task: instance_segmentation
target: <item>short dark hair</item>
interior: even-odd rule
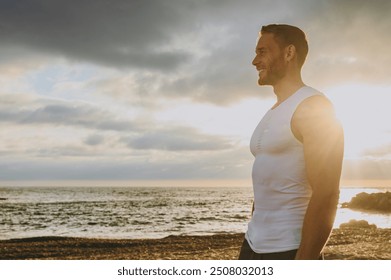
[[[297,27],[285,24],[271,24],[269,25],[263,26],[260,32],[261,34],[268,33],[272,33],[281,47],[285,47],[289,45],[295,46],[297,54],[298,61],[300,68],[304,64],[306,57],[308,53],[308,44],[305,33],[301,29]]]

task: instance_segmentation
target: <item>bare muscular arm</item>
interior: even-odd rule
[[[318,258],[330,235],[334,221],[339,197],[339,184],[341,172],[344,146],[343,139],[343,131],[341,125],[335,117],[333,108],[331,104],[325,97],[319,96],[314,96],[306,100],[298,107],[292,119],[292,130],[295,135],[303,144],[307,176],[309,183],[312,188],[312,196],[309,203],[304,220],[302,232],[302,238],[300,246],[295,259],[318,259]]]

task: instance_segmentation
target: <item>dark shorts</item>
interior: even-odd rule
[[[294,260],[297,252],[297,249],[283,252],[271,253],[257,253],[252,250],[247,241],[245,237],[244,239],[239,256],[238,260]],[[323,256],[320,256],[319,260],[323,260]]]

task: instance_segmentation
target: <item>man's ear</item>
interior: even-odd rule
[[[291,44],[292,45],[288,45],[285,50],[285,58],[287,62],[288,62],[292,61],[294,57],[296,54],[296,50],[295,46]]]

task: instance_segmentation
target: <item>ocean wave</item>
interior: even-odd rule
[[[0,193],[0,197],[10,197],[0,203],[0,211],[2,215],[0,222],[0,238],[26,237],[37,235],[46,236],[50,235],[71,236],[77,236],[146,237],[174,234],[202,234],[216,232],[245,232],[249,218],[252,201],[249,189],[230,189],[215,188],[213,192],[206,188],[91,188],[87,189],[63,188],[24,188],[26,189],[9,190],[5,193]],[[350,209],[338,209],[340,213],[352,213]],[[385,224],[389,225],[391,220],[383,217]],[[368,221],[374,222],[369,220],[374,214],[368,214]]]
[[[223,220],[219,217],[211,216],[207,217],[201,217],[197,220],[202,221],[219,221]]]
[[[248,220],[249,218],[249,216],[247,215],[241,215],[237,214],[232,216],[227,216],[227,218],[229,218],[241,220]]]
[[[194,217],[188,216],[184,216],[186,217],[173,217],[173,220],[176,221],[185,221],[185,222],[189,221],[194,220]]]
[[[149,221],[143,221],[135,220],[130,223],[133,225],[150,225],[153,223]]]

